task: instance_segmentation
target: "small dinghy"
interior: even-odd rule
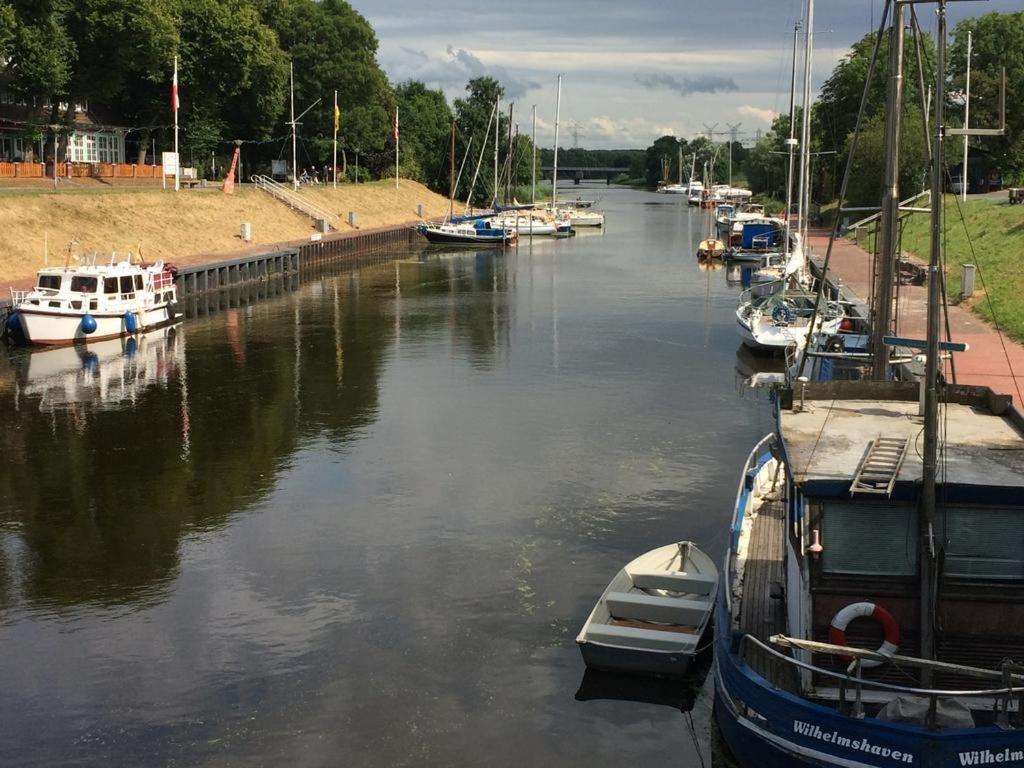
[[[718,583],[718,572],[712,560],[692,542],[685,541],[664,546],[641,555],[623,568],[611,582],[585,623],[577,639],[586,665],[591,668],[666,676],[685,675],[696,654],[713,609]]]
[[[700,260],[707,260],[717,258],[721,258],[725,250],[725,246],[723,242],[716,239],[707,239],[701,241],[697,250],[697,258]]]

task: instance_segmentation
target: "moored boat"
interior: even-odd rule
[[[483,244],[498,245],[510,244],[516,240],[517,234],[514,229],[493,227],[485,219],[471,222],[430,224],[421,224],[415,229],[432,244],[461,245],[479,245]]]
[[[96,254],[78,257],[77,265],[60,268],[46,268],[38,272],[36,286],[28,291],[12,290],[12,308],[7,321],[10,336],[32,345],[56,346],[88,341],[111,339],[161,327],[176,320],[176,268],[163,262],[147,265],[139,263],[132,254],[115,254],[104,264]]]
[[[692,542],[684,541],[653,549],[631,561],[614,577],[588,618],[576,640],[588,667],[600,669],[666,676],[684,675],[698,651],[700,640],[710,620],[718,583],[718,572],[712,560]]]

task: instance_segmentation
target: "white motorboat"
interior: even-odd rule
[[[631,561],[614,577],[588,618],[577,638],[585,663],[592,668],[667,676],[684,675],[697,653],[714,605],[718,582],[718,571],[711,559],[692,542],[683,541],[652,550]]]
[[[132,254],[113,253],[107,263],[99,263],[96,254],[79,257],[77,265],[39,270],[35,288],[25,291],[12,290],[12,310],[8,320],[8,328],[16,338],[20,334],[28,344],[52,346],[117,338],[156,328],[175,321],[176,287],[174,282],[176,271],[173,265],[161,262],[151,265],[137,263]]]
[[[590,210],[574,210],[567,212],[570,225],[574,228],[597,227],[603,227],[605,222],[605,217],[604,213]]]

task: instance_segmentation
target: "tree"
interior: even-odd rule
[[[868,120],[862,131],[852,165],[846,205],[851,206],[878,206],[881,198],[886,158],[885,145],[885,114],[877,114]],[[905,198],[924,189],[927,183],[928,154],[924,139],[923,122],[920,111],[912,108],[905,108],[900,139],[900,166],[899,185],[900,197]]]
[[[409,81],[398,86],[395,94],[401,117],[401,143],[403,162],[408,170],[406,175],[423,182],[435,190],[448,194],[449,180],[449,146],[452,112],[442,91],[427,89],[423,82]]]
[[[949,55],[950,86],[952,90],[962,92],[965,85],[967,31],[972,30],[971,95],[971,126],[997,127],[1001,68],[1005,66],[1007,75],[1006,96],[1007,135],[999,137],[971,138],[971,142],[987,149],[991,154],[993,165],[1002,172],[1005,182],[1024,183],[1024,13],[993,13],[959,22],[954,30]]]
[[[302,133],[311,161],[322,161],[329,157],[333,131],[333,94],[336,89],[343,118],[342,140],[346,146],[361,148],[382,171],[387,164],[383,151],[391,137],[395,98],[386,76],[377,63],[377,38],[370,24],[344,0],[275,0],[264,5],[265,17],[276,31],[283,49],[291,58],[294,65],[296,109],[298,113],[321,98],[321,104],[304,118]]]
[[[454,107],[459,133],[457,144],[457,156],[461,158],[470,137],[474,137],[474,156],[478,161],[485,141],[490,141],[491,148],[484,157],[472,199],[473,205],[489,205],[500,191],[496,188],[492,163],[486,161],[493,156],[493,144],[494,126],[491,115],[495,105],[504,95],[504,90],[495,78],[481,77],[470,80],[466,85],[467,97],[455,100]],[[462,200],[469,196],[473,173],[464,175],[458,194]],[[499,156],[504,157],[507,150],[507,129],[502,129],[499,121]],[[475,171],[476,162],[472,164]]]

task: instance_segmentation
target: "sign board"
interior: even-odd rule
[[[271,174],[274,179],[287,179],[290,174],[289,166],[286,160],[280,159],[273,159],[271,162]]]
[[[175,176],[178,168],[178,154],[174,152],[162,152],[162,160],[163,174],[166,176]]]

